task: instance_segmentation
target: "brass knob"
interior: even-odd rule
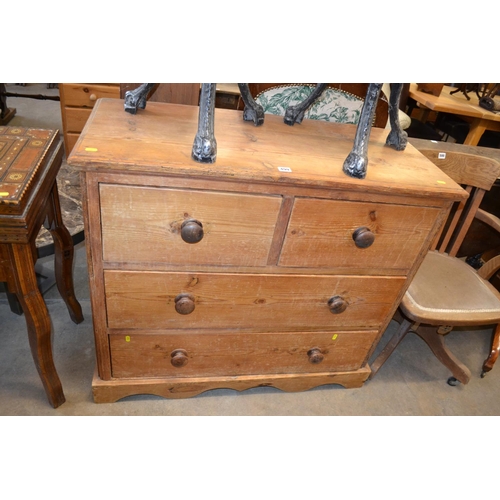
[[[347,301],[346,301],[340,296],[335,296],[331,298],[330,298],[328,302],[328,306],[331,313],[334,314],[339,314],[345,311],[348,305]]]
[[[307,352],[308,358],[310,363],[314,364],[318,364],[322,362],[324,358],[324,356],[319,347],[314,347]]]
[[[180,314],[185,315],[189,314],[193,312],[195,308],[195,301],[193,296],[185,293],[186,294],[180,294],[176,296],[174,300],[175,302],[175,308],[176,312]]]
[[[188,362],[188,358],[187,353],[185,350],[181,349],[177,349],[171,352],[171,363],[174,367],[179,368],[185,366]]]
[[[197,243],[203,239],[204,233],[202,223],[194,219],[188,219],[183,222],[181,226],[181,236],[184,242],[192,244]]]
[[[352,237],[355,243],[358,248],[366,248],[370,247],[373,243],[375,239],[375,234],[367,227],[363,226],[358,228],[353,232]]]

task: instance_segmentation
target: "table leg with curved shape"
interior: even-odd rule
[[[56,282],[57,288],[67,307],[71,318],[74,323],[79,324],[84,320],[81,307],[75,296],[72,271],[74,254],[74,245],[70,233],[64,225],[62,219],[57,185],[54,183],[51,194],[47,203],[47,216],[44,223],[44,227],[49,230],[53,238],[54,242],[55,266],[54,264]]]
[[[32,252],[29,245],[23,244],[12,244],[10,250],[12,265],[13,286],[24,313],[26,320],[30,347],[33,359],[48,398],[51,405],[56,408],[66,401],[60,380],[53,361],[51,335],[51,323],[46,305],[38,288],[33,262]]]

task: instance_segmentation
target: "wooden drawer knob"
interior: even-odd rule
[[[373,232],[367,227],[363,226],[358,228],[353,232],[352,237],[355,243],[358,248],[367,248],[371,246],[375,240],[375,236]]]
[[[90,100],[92,101],[96,101],[97,99],[97,98],[96,94],[91,94],[89,97]]]
[[[177,349],[171,352],[171,363],[174,367],[179,368],[185,366],[188,362],[188,358],[187,353],[185,350],[181,349]]]
[[[324,358],[324,356],[319,347],[314,347],[307,352],[308,358],[310,363],[314,364],[318,364],[322,362]]]
[[[188,219],[182,223],[181,228],[181,236],[184,242],[192,244],[197,243],[203,239],[204,233],[202,223],[194,219]]]
[[[175,299],[175,308],[176,312],[180,314],[185,315],[189,314],[193,312],[195,308],[195,304],[194,297],[189,294],[179,294]]]
[[[333,296],[328,302],[328,306],[332,314],[339,314],[345,311],[348,305],[347,301],[346,301],[340,296]]]

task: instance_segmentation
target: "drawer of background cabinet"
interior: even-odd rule
[[[92,84],[70,83],[61,84],[61,96],[64,106],[93,108],[97,100],[101,98],[120,98],[120,88],[118,84],[114,85],[108,84]]]
[[[91,109],[79,108],[65,108],[66,122],[66,130],[69,132],[81,132],[83,129],[91,113]]]
[[[176,189],[139,187],[104,184],[100,186],[100,194],[103,252],[103,260],[112,262],[163,263],[175,264],[261,266],[266,265],[281,204],[281,197]]]
[[[112,376],[116,378],[206,376],[328,372],[357,370],[365,364],[367,355],[377,335],[377,331],[354,331],[352,332],[278,333],[258,333],[244,334],[232,333],[154,334],[136,333],[125,334],[119,333],[110,335]]]
[[[309,199],[300,198],[295,201],[278,265],[286,267],[315,267],[357,269],[377,269],[382,275],[385,269],[404,274],[411,268],[439,214],[439,209],[423,207],[329,200]]]
[[[230,329],[254,331],[302,331],[340,329],[378,329],[391,310],[405,281],[402,277],[311,276],[291,275],[258,275],[232,274],[145,272],[113,271],[104,271],[105,295],[109,328],[172,329]]]

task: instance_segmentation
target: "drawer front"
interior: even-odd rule
[[[439,214],[439,209],[398,205],[388,205],[373,203],[310,199],[299,198],[295,200],[279,263],[283,267],[314,267],[377,270],[382,274],[387,269],[405,275],[413,264],[428,236]],[[373,244],[364,248],[357,245],[354,239],[355,234],[359,245],[367,245],[373,235]]]
[[[118,378],[155,377],[230,376],[260,374],[333,372],[357,370],[363,366],[369,351],[377,335],[377,331],[352,331],[354,332],[278,333],[264,333],[240,334],[224,332],[220,333],[176,334],[110,334],[110,342],[112,366],[112,376]]]
[[[267,196],[185,190],[109,185],[100,185],[103,259],[110,262],[165,263],[172,265],[215,265],[266,266],[282,200],[280,196]],[[185,242],[190,230],[202,238],[196,243]]]
[[[66,156],[70,156],[69,155],[76,143],[79,138],[80,134],[76,133],[65,133],[64,136],[65,142]]]
[[[65,108],[66,120],[66,126],[67,132],[77,132],[77,133],[82,131],[91,113],[91,109],[79,108]]]
[[[235,329],[241,331],[310,331],[350,329],[378,329],[390,311],[405,281],[402,277],[313,276],[213,274],[207,273],[126,272],[108,270],[104,272],[108,325],[112,329],[129,328],[152,329]]]
[[[64,102],[64,106],[93,108],[97,100],[101,98],[120,98],[120,89],[119,85],[89,84],[68,83],[63,85],[62,94]]]

